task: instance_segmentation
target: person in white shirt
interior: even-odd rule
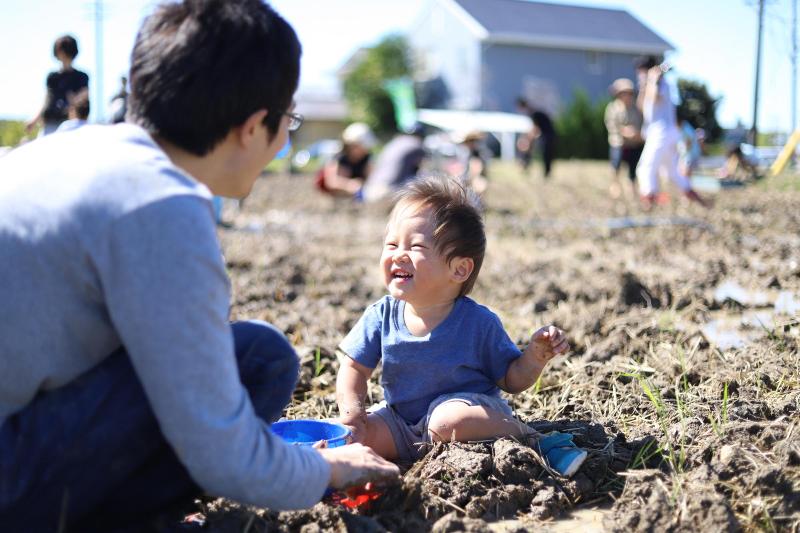
[[[706,207],[710,207],[710,203],[695,192],[691,187],[689,179],[679,170],[677,144],[680,139],[680,133],[677,127],[675,107],[671,99],[668,86],[664,78],[665,68],[652,56],[637,59],[636,67],[639,84],[639,97],[637,102],[641,109],[644,119],[644,129],[645,145],[637,167],[637,178],[641,199],[644,207],[649,210],[654,204],[661,203],[659,176],[665,174],[673,181],[689,200],[696,202]]]

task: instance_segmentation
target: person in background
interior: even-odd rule
[[[289,445],[270,430],[292,397],[299,372],[299,360],[287,338],[276,327],[258,320],[230,322],[231,288],[211,209],[211,196],[246,197],[260,173],[303,121],[294,111],[294,96],[299,80],[301,47],[293,27],[261,0],[188,0],[162,4],[142,23],[131,54],[129,122],[115,125],[91,125],[26,144],[0,159],[0,251],[0,278],[4,282],[0,310],[0,519],[3,531],[170,531],[167,511],[188,505],[205,493],[276,510],[312,507],[328,489],[399,477],[399,469],[359,443],[321,450]]]
[[[542,110],[534,108],[525,98],[520,96],[515,100],[518,112],[528,115],[533,123],[532,129],[518,139],[517,147],[521,154],[526,154],[523,159],[523,168],[527,171],[533,152],[534,146],[539,146],[544,166],[544,178],[547,179],[551,175],[553,161],[555,157],[557,134],[550,116]]]
[[[71,98],[68,111],[68,120],[60,124],[57,130],[58,132],[74,130],[79,128],[87,124],[88,119],[90,112],[90,108],[89,93],[88,89],[83,89]]]
[[[371,150],[377,145],[377,140],[370,128],[364,123],[357,122],[349,125],[342,133],[342,150],[323,166],[321,180],[319,187],[322,191],[336,196],[343,196],[352,197],[358,194],[372,169],[371,158]]]
[[[124,122],[127,111],[128,103],[127,105],[129,95],[127,85],[127,77],[123,76],[120,79],[120,89],[112,98],[110,102],[110,123],[114,124]]]
[[[70,98],[84,89],[88,90],[88,83],[89,79],[87,74],[73,67],[73,62],[79,51],[76,39],[70,35],[63,35],[56,40],[53,47],[53,56],[61,62],[61,69],[48,74],[46,81],[46,96],[43,106],[34,118],[26,123],[26,131],[30,134],[38,125],[42,125],[41,135],[47,135],[55,131],[61,123],[67,120],[67,116]]]
[[[692,125],[681,110],[677,110],[677,124],[680,134],[680,140],[678,141],[677,148],[679,156],[679,171],[690,179],[699,164],[702,154],[700,142],[697,135],[697,131]]]
[[[373,169],[369,174],[359,195],[360,199],[369,202],[379,201],[385,199],[409,181],[413,180],[417,175],[427,155],[424,143],[426,129],[421,123],[417,123],[408,132],[397,135],[388,143],[384,147],[376,159]]]
[[[742,149],[743,144],[738,144],[728,148],[725,161],[723,165],[718,171],[719,178],[725,180],[739,183],[757,180],[762,178],[758,168],[758,161],[754,157],[746,155]]]
[[[626,163],[630,187],[630,196],[635,199],[637,195],[636,184],[636,169],[643,149],[644,143],[641,132],[643,121],[642,113],[636,105],[634,94],[634,83],[630,80],[623,77],[614,81],[609,89],[614,98],[606,107],[604,118],[605,125],[608,133],[609,157],[613,172],[610,193],[613,198],[619,198],[623,192],[619,177],[622,162]]]
[[[456,157],[456,166],[449,173],[459,178],[464,184],[468,186],[480,197],[486,190],[488,186],[488,160],[483,143],[485,136],[483,132],[475,130],[455,132],[451,138],[458,146]]]
[[[643,114],[645,145],[637,169],[637,178],[641,200],[644,208],[649,209],[657,203],[661,203],[659,176],[664,173],[673,181],[689,200],[710,208],[710,202],[703,198],[692,189],[689,178],[679,170],[677,144],[680,140],[680,134],[676,120],[676,110],[669,93],[669,88],[664,77],[665,70],[653,56],[637,58],[635,63],[640,92],[638,100]]]

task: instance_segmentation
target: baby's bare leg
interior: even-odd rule
[[[472,406],[460,401],[450,401],[437,406],[431,415],[428,426],[428,431],[433,442],[442,441],[468,441],[489,439],[504,436],[509,436],[519,438],[527,438],[536,434],[534,430],[514,417],[483,406]]]
[[[397,451],[391,431],[385,421],[378,414],[369,414],[367,418],[366,435],[363,444],[372,448],[375,453],[388,460],[393,460],[397,458]]]

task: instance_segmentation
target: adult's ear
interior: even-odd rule
[[[472,258],[464,257],[455,257],[450,262],[451,279],[459,283],[466,282],[474,270],[474,261]]]
[[[237,139],[238,143],[243,147],[248,147],[258,135],[261,127],[267,127],[262,123],[269,112],[265,109],[261,109],[254,112],[236,129]]]

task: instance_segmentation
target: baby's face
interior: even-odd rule
[[[380,262],[385,284],[390,294],[397,299],[406,301],[414,305],[421,305],[439,303],[453,291],[454,283],[451,278],[450,269],[443,255],[436,249],[433,237],[434,227],[429,207],[405,206],[395,212],[388,225]]]

